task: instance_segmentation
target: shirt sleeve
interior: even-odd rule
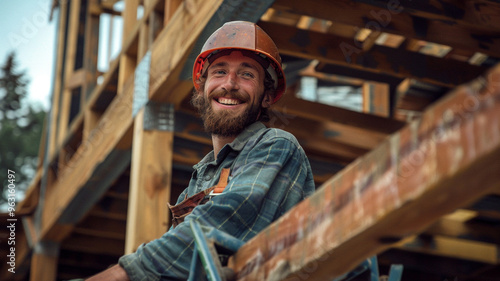
[[[309,163],[302,149],[295,143],[285,138],[277,137],[262,141],[255,145],[247,155],[235,164],[232,174],[232,178],[222,194],[216,196],[205,204],[196,207],[190,215],[186,216],[185,220],[174,229],[169,230],[160,238],[140,246],[136,252],[122,257],[119,263],[127,272],[131,280],[166,280],[187,279],[194,245],[194,241],[189,224],[189,220],[196,220],[199,224],[216,228],[244,241],[248,240],[267,226],[278,217],[313,191],[314,187],[310,171]]]

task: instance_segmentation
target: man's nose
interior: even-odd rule
[[[237,90],[239,89],[238,80],[237,82],[238,77],[236,73],[234,72],[230,72],[226,77],[226,81],[225,79],[224,84],[222,87],[227,91]]]

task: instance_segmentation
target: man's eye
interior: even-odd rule
[[[213,74],[218,75],[222,75],[226,74],[226,71],[224,70],[215,70],[214,69]]]
[[[254,78],[255,77],[253,73],[248,72],[244,72],[242,75],[245,77],[252,78]]]

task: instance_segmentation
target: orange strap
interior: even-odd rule
[[[220,175],[219,182],[214,187],[216,188],[212,191],[215,193],[222,193],[227,185],[230,172],[230,168],[223,168]]]

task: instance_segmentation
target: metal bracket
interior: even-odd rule
[[[161,103],[151,101],[145,106],[143,126],[144,130],[174,131],[174,108],[173,104]]]
[[[136,67],[134,75],[134,89],[132,109],[132,117],[135,117],[138,112],[142,107],[148,103],[149,99],[149,82],[150,76],[151,54],[150,49],[144,56],[140,63]]]

